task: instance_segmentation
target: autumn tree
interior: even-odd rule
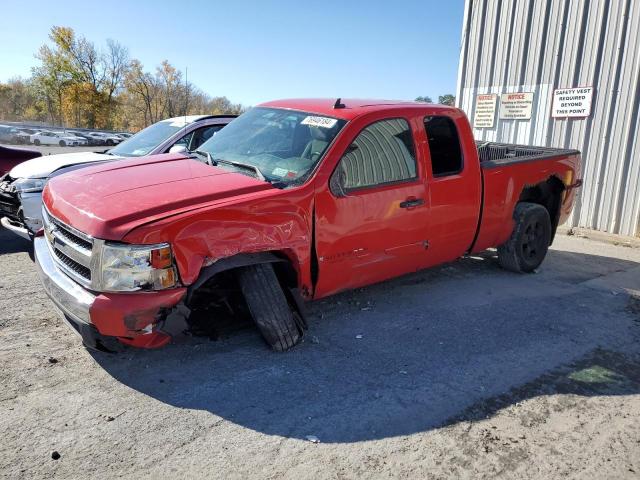
[[[47,121],[54,125],[70,125],[77,127],[136,130],[163,119],[181,115],[240,113],[245,109],[242,105],[232,103],[226,96],[211,97],[185,79],[182,72],[165,59],[151,71],[146,70],[140,61],[130,59],[128,49],[114,40],[107,40],[105,48],[101,48],[86,38],[78,35],[69,27],[53,26],[49,35],[50,42],[42,46],[35,55],[40,63],[32,69],[32,77],[26,80],[16,79],[0,85],[0,119],[35,120]]]
[[[34,78],[41,90],[42,96],[50,108],[53,123],[69,122],[82,126],[103,128],[111,126],[114,98],[118,91],[122,87],[125,73],[128,66],[128,53],[125,47],[112,40],[107,41],[107,51],[100,51],[94,43],[81,36],[77,36],[72,28],[53,26],[49,35],[52,45],[43,45],[36,56],[41,61],[41,65],[33,70]]]

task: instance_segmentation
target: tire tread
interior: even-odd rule
[[[286,351],[296,345],[302,338],[302,331],[298,328],[284,292],[281,287],[271,264],[257,264],[240,269],[238,275],[240,286],[252,316],[255,322],[268,344],[276,351]]]

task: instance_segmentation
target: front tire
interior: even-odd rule
[[[66,143],[62,140],[60,141],[59,142],[59,146],[62,147],[66,146]]]
[[[551,242],[552,230],[551,223],[548,211],[542,205],[526,202],[517,203],[514,214],[515,227],[509,240],[498,248],[498,259],[501,266],[508,271],[530,273],[540,266],[546,255]]]
[[[35,144],[33,145],[40,146],[40,142],[41,143],[39,139],[35,139],[33,143]]]
[[[302,340],[302,332],[296,323],[294,315],[271,264],[258,264],[245,267],[238,271],[238,278],[241,289],[253,318],[261,333],[268,344],[276,351],[285,351],[290,349]]]

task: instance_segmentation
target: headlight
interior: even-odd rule
[[[101,267],[101,289],[105,291],[134,291],[143,289],[160,290],[176,286],[177,276],[170,244],[163,244],[144,246],[105,243],[102,250]]]
[[[11,183],[17,192],[22,193],[41,192],[46,184],[47,179],[20,178]]]

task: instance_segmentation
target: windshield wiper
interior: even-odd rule
[[[210,152],[199,150],[195,150],[193,153],[206,158],[206,163],[212,166],[217,166],[217,164],[222,163],[230,165],[235,167],[241,169],[249,170],[255,173],[256,176],[259,180],[271,183],[271,181],[266,178],[262,172],[257,166],[240,162],[227,160],[220,158],[213,158]]]
[[[264,175],[261,171],[257,166],[240,162],[228,160],[220,158],[213,158],[213,166],[215,166],[219,163],[222,163],[234,166],[238,168],[249,170],[253,171],[256,175],[259,180],[264,181],[268,181]]]
[[[192,153],[198,154],[196,155],[204,156],[206,159],[206,163],[209,165],[213,166],[214,164],[213,158],[212,157],[210,153],[205,151],[200,150],[196,150]]]

